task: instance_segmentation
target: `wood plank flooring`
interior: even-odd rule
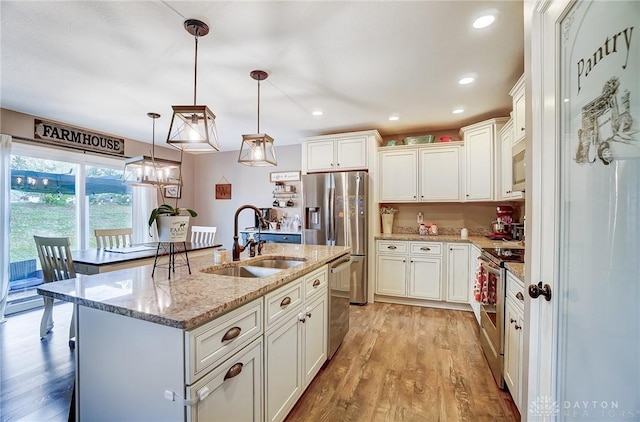
[[[43,309],[31,311],[8,317],[5,323],[0,324],[0,422],[17,421],[67,421],[75,371],[75,359],[73,350],[68,347],[68,332],[73,308],[70,303],[55,305],[53,310],[54,328],[42,342],[39,337],[39,327]]]
[[[520,416],[508,393],[497,388],[481,350],[477,323],[472,313],[431,308],[422,308],[402,305],[375,303],[361,307],[351,306],[350,330],[343,344],[331,361],[326,364],[288,416],[285,422],[337,421],[520,421]]]
[[[477,325],[472,313],[392,304],[375,303],[364,306],[351,306],[350,330],[344,342],[332,360],[326,364],[287,418],[286,422],[409,421],[519,421],[520,417],[508,393],[497,388],[482,354]],[[54,306],[55,328],[46,341],[40,342],[38,331],[42,310],[11,316],[6,323],[0,325],[0,421],[66,421],[70,404],[74,370],[74,355],[67,342],[72,307],[69,303]]]

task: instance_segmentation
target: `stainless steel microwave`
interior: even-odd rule
[[[512,150],[512,191],[525,191],[525,138],[519,142],[513,145]]]

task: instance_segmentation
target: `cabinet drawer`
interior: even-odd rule
[[[397,241],[377,241],[377,253],[394,254],[406,254],[408,249],[407,246],[407,242]]]
[[[287,315],[294,312],[299,312],[303,299],[303,279],[301,278],[286,285],[281,287],[276,290],[265,295],[265,331]]]
[[[250,342],[263,332],[263,302],[260,298],[191,331],[185,332],[185,343],[188,349],[187,354],[189,358],[187,364],[187,384],[191,384],[206,372],[214,367],[224,359]]]
[[[304,297],[306,301],[317,294],[326,290],[328,284],[328,280],[327,267],[325,266],[305,276],[304,277]]]
[[[507,298],[511,298],[519,307],[524,308],[524,283],[518,278],[507,271],[506,290],[506,294]]]
[[[410,244],[410,251],[411,255],[418,255],[441,256],[442,254],[442,244],[435,242],[416,242]]]

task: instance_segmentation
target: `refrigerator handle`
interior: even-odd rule
[[[329,187],[329,211],[328,215],[329,221],[329,229],[327,234],[328,238],[328,245],[335,245],[335,214],[334,216],[335,210],[335,187]]]

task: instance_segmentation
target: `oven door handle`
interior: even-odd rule
[[[484,267],[486,271],[492,273],[497,276],[501,276],[501,272],[500,268],[497,268],[492,265],[488,262],[484,260],[480,259],[480,264]]]

